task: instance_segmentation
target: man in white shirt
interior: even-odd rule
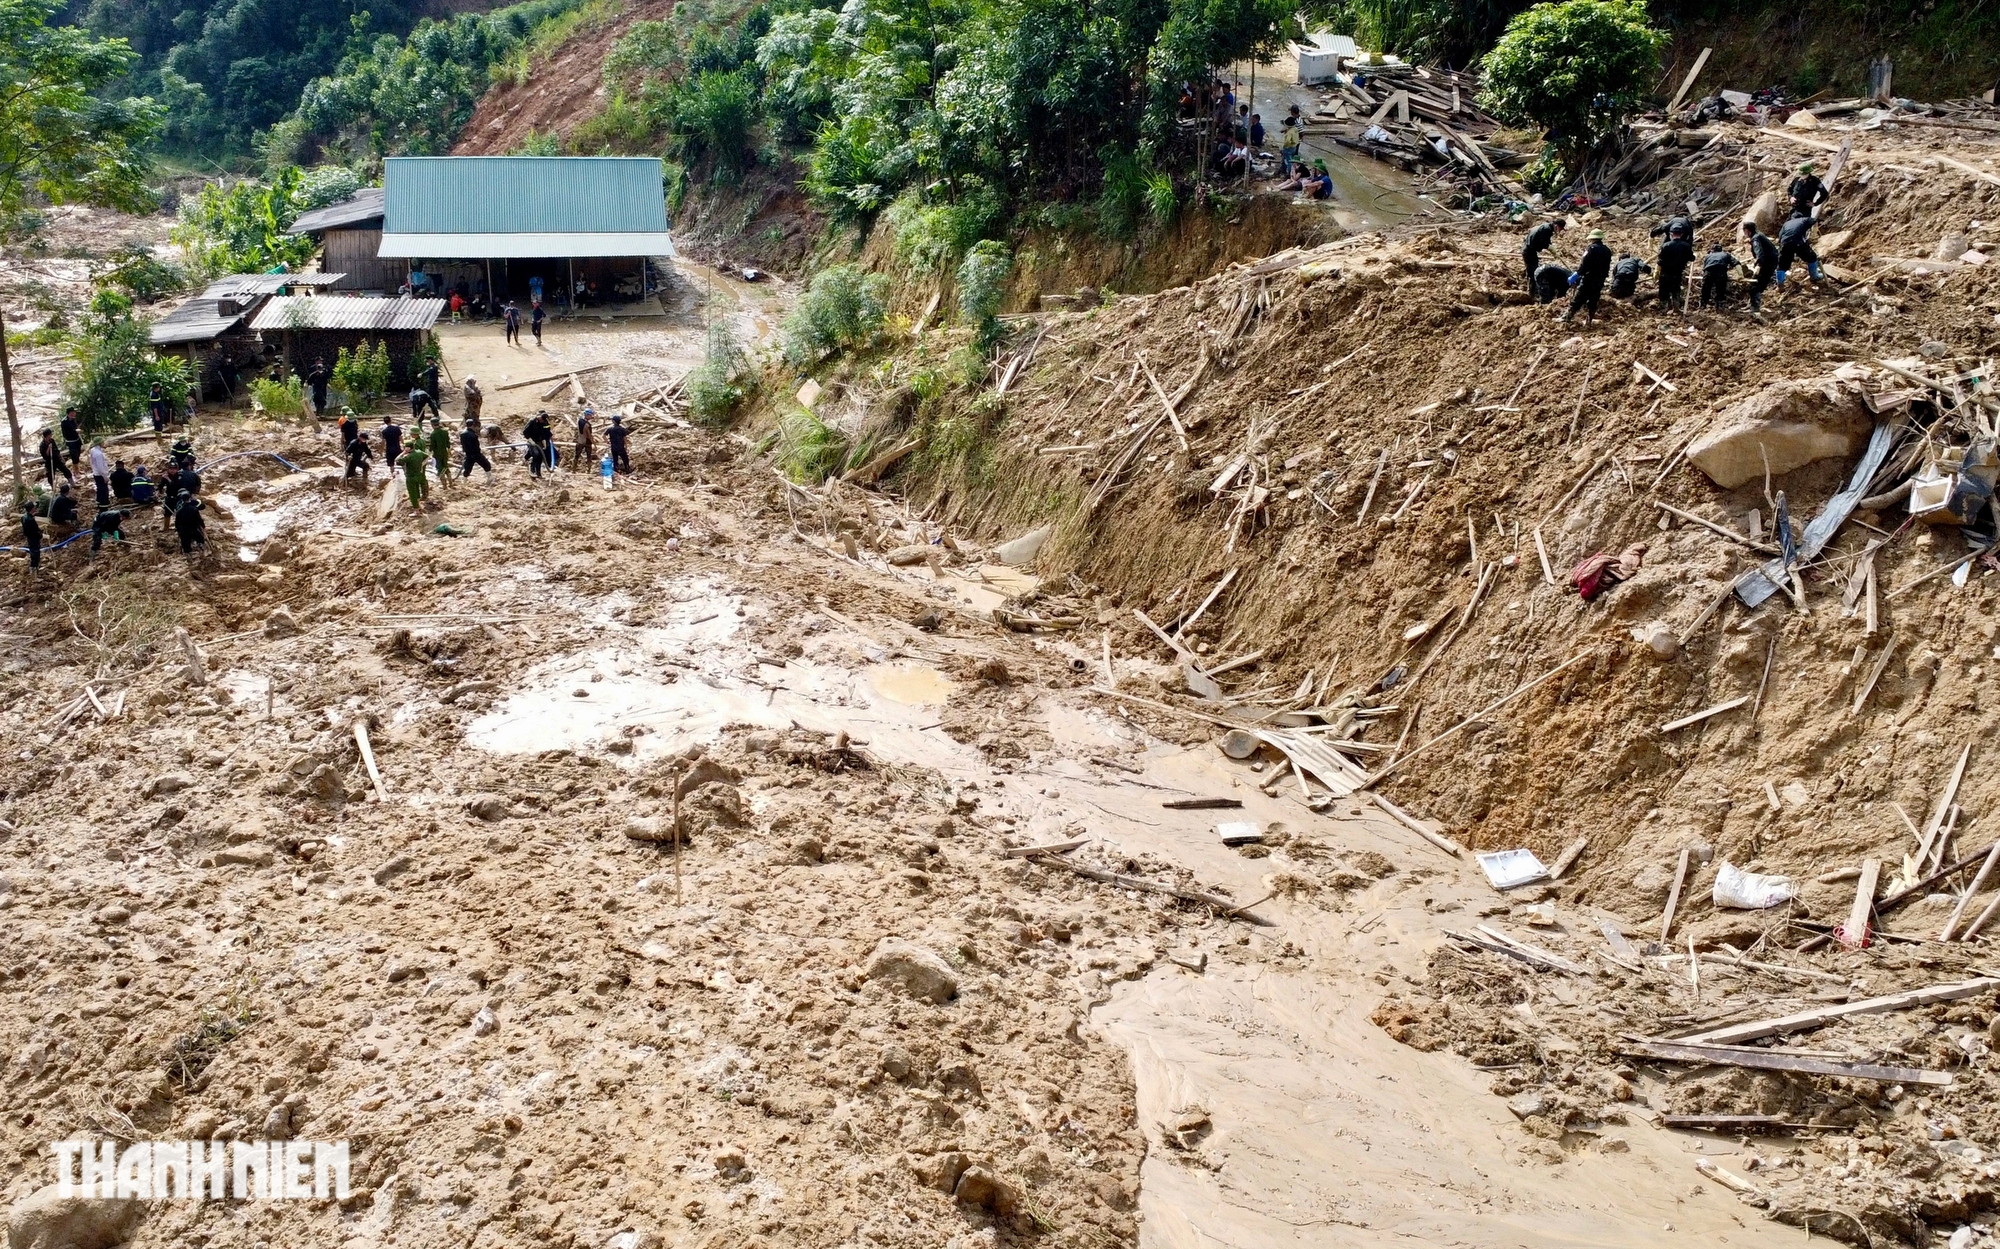
[[[101,509],[109,506],[110,500],[108,463],[101,439],[93,442],[89,456],[96,494],[96,506]]]

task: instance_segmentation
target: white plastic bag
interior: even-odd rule
[[[1713,901],[1715,906],[1742,909],[1766,909],[1793,900],[1799,890],[1796,881],[1789,877],[1745,872],[1725,860],[1718,870],[1713,889]]]

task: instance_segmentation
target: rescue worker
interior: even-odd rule
[[[595,467],[597,460],[594,444],[593,425],[594,408],[585,407],[576,424],[572,467],[572,471],[591,471]]]
[[[510,299],[503,310],[503,321],[505,342],[511,345],[518,345],[519,341],[520,321],[520,314],[517,305]]]
[[[1753,272],[1750,290],[1750,302],[1753,313],[1761,313],[1763,293],[1771,284],[1778,267],[1778,249],[1770,238],[1762,234],[1753,220],[1742,223],[1742,234],[1750,252],[1750,262],[1744,266]]]
[[[327,394],[331,373],[322,357],[316,357],[304,380],[310,388],[315,416],[324,414],[328,404]]]
[[[429,451],[435,466],[435,470],[441,485],[448,485],[451,478],[451,471],[449,463],[450,437],[439,418],[433,420],[429,437]]]
[[[613,412],[607,431],[607,442],[613,461],[614,473],[630,474],[632,470],[627,452],[628,432],[622,423],[622,414]]]
[[[468,419],[476,422],[480,420],[483,404],[483,392],[478,385],[475,378],[468,376],[463,386],[464,400],[464,416]]]
[[[109,475],[109,481],[113,498],[119,501],[130,501],[132,496],[132,486],[135,476],[122,459],[117,459]]]
[[[1604,242],[1604,231],[1594,228],[1589,235],[1590,242],[1583,255],[1572,279],[1573,289],[1570,303],[1560,320],[1569,322],[1580,307],[1586,311],[1586,326],[1593,322],[1613,259],[1610,249]]]
[[[110,538],[120,542],[124,542],[123,523],[127,517],[125,512],[116,508],[101,510],[93,518],[93,536],[91,550],[93,555],[100,549],[106,539]]]
[[[383,446],[384,464],[392,468],[400,463],[403,440],[403,428],[394,422],[393,415],[387,415],[384,420],[380,433]],[[421,427],[421,418],[413,418],[416,424]]]
[[[171,461],[174,467],[180,469],[193,469],[196,463],[195,456],[191,443],[186,436],[177,439],[170,450]]]
[[[360,428],[358,420],[350,407],[343,407],[342,418],[338,426],[343,454],[346,455],[354,442],[360,438]]]
[[[1729,270],[1741,266],[1741,261],[1728,251],[1722,243],[1717,242],[1702,259],[1703,280],[1698,306],[1704,310],[1712,306],[1719,311],[1727,305],[1730,294]]]
[[[39,570],[41,561],[42,533],[33,501],[24,502],[20,524],[24,543],[28,549],[29,561],[29,570],[31,574]]]
[[[184,556],[191,555],[196,546],[205,549],[205,523],[202,516],[203,505],[188,490],[181,490],[178,495],[173,510],[173,525],[180,542],[181,552]]]
[[[528,444],[525,456],[532,478],[540,480],[543,466],[548,463],[551,449],[552,435],[546,412],[540,412],[524,426],[524,436]]]
[[[1535,280],[1542,253],[1552,247],[1556,234],[1566,228],[1566,222],[1560,218],[1554,218],[1540,224],[1530,231],[1523,244],[1522,253],[1529,292],[1535,291]]]
[[[428,492],[428,487],[425,468],[427,457],[426,449],[414,442],[402,459],[406,488],[413,510],[421,510],[422,502]]]
[[[42,431],[38,451],[47,483],[52,489],[55,485],[55,477],[59,472],[65,480],[73,482],[73,477],[68,467],[64,462],[62,452],[52,431],[45,427]]]
[[[156,435],[163,433],[169,418],[169,405],[163,394],[160,383],[155,383],[150,387],[149,411],[153,428]]]
[[[1635,298],[1640,275],[1650,275],[1653,271],[1651,266],[1634,256],[1621,252],[1612,266],[1610,288],[1613,297],[1628,300]]]
[[[134,506],[145,506],[154,503],[156,495],[156,486],[150,477],[146,466],[142,463],[137,466],[129,486],[129,496]]]
[[[411,389],[408,393],[413,423],[421,421],[424,412],[427,407],[434,413],[442,414],[432,392],[418,386]]]
[[[1539,266],[1535,275],[1534,296],[1536,303],[1549,304],[1560,298],[1569,287],[1572,271],[1559,264],[1548,262]]]
[[[346,464],[343,481],[350,480],[359,470],[365,490],[367,485],[373,453],[368,440],[357,436],[347,447]]]
[[[1694,239],[1694,221],[1686,215],[1678,215],[1668,219],[1660,225],[1653,228],[1649,233],[1651,237],[1670,239],[1678,235],[1692,244]]]
[[[484,469],[490,479],[493,473],[493,467],[481,448],[479,425],[475,417],[467,416],[459,435],[459,442],[463,460],[462,476],[469,479],[472,468],[476,465]]]
[[[1822,277],[1818,256],[1810,244],[1809,234],[1815,223],[1811,216],[1795,215],[1781,227],[1779,237],[1779,251],[1775,279],[1778,286],[1783,288],[1794,258],[1802,258],[1807,262],[1810,279],[1817,283]]]
[[[1696,256],[1689,234],[1677,228],[1671,230],[1658,255],[1661,307],[1685,310],[1685,277],[1687,269],[1695,260]]]
[[[78,504],[71,492],[71,486],[65,483],[59,490],[58,496],[50,503],[48,516],[57,538],[66,537],[78,528]]]
[[[95,440],[91,448],[89,454],[97,507],[108,507],[110,500],[110,471],[102,440]]]
[[[77,409],[73,406],[68,408],[60,422],[61,437],[68,455],[69,463],[73,469],[79,465],[83,450],[81,423]]]
[[[1798,176],[1788,185],[1787,194],[1791,204],[1790,216],[1815,217],[1818,207],[1829,198],[1830,192],[1816,174],[1816,166],[1811,162],[1804,162],[1798,168]]]

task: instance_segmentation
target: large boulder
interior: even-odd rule
[[[1687,458],[1719,487],[1730,489],[1762,478],[1767,468],[1774,477],[1825,458],[1855,458],[1865,446],[1875,423],[1858,387],[1833,377],[1775,382],[1723,410],[1689,449]]]

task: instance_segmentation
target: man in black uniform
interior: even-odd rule
[[[1611,251],[1604,242],[1604,231],[1594,228],[1589,235],[1590,243],[1580,260],[1573,280],[1574,284],[1570,302],[1560,320],[1569,322],[1580,307],[1586,311],[1586,326],[1593,322],[1613,258]]]
[[[1750,290],[1750,301],[1753,313],[1761,313],[1763,293],[1771,284],[1778,267],[1778,249],[1770,238],[1762,234],[1753,220],[1742,223],[1742,232],[1752,258],[1745,267],[1754,270]]]
[[[20,522],[24,541],[29,553],[29,571],[32,573],[39,570],[41,559],[42,533],[33,502],[25,502]]]
[[[607,441],[613,461],[614,473],[631,474],[631,467],[627,451],[628,432],[622,423],[622,414],[614,412],[606,431]]]
[[[546,412],[540,412],[524,426],[524,435],[528,444],[525,456],[532,477],[539,481],[544,464],[548,463],[552,433]]]
[[[205,526],[202,516],[202,503],[186,490],[181,490],[173,512],[174,526],[184,556],[190,555],[197,546],[205,547]]]
[[[1809,234],[1815,220],[1809,215],[1795,215],[1781,227],[1779,238],[1780,245],[1776,273],[1776,283],[1782,289],[1794,258],[1802,258],[1807,262],[1809,275],[1815,283],[1821,280],[1819,258],[1809,242]]]
[[[384,463],[392,469],[399,464],[401,456],[403,428],[395,423],[392,415],[385,415],[381,435],[384,451]],[[421,428],[421,422],[418,418],[417,425]]]
[[[1678,234],[1692,245],[1694,238],[1694,224],[1690,216],[1678,215],[1670,218],[1649,232],[1651,237],[1670,239]]]
[[[1695,261],[1696,254],[1688,233],[1670,229],[1667,241],[1662,245],[1658,257],[1661,307],[1685,311],[1685,278],[1687,267]]]
[[[1566,224],[1562,218],[1554,218],[1539,225],[1529,232],[1524,242],[1522,252],[1529,292],[1535,291],[1536,276],[1542,253],[1552,246],[1556,234],[1565,228]]]
[[[72,406],[67,409],[60,423],[61,435],[72,469],[78,465],[83,452],[82,433],[78,410]]]
[[[1643,274],[1652,274],[1652,267],[1636,257],[1621,252],[1612,267],[1610,287],[1612,295],[1616,298],[1629,300],[1635,297],[1639,278]]]
[[[1568,288],[1572,271],[1562,265],[1546,261],[1536,269],[1534,285],[1534,297],[1536,302],[1542,304],[1552,303],[1563,295]]]
[[[58,538],[65,537],[74,532],[78,526],[78,504],[72,494],[70,485],[66,484],[60,487],[58,496],[52,501],[49,510],[49,520]]]
[[[127,517],[124,511],[116,509],[105,509],[97,512],[93,520],[93,539],[91,549],[93,555],[98,551],[107,537],[121,541],[125,541],[122,529],[123,522]]]
[[[1819,205],[1825,202],[1831,194],[1816,174],[1813,162],[1804,162],[1798,168],[1798,176],[1789,185],[1787,194],[1791,202],[1791,215],[1813,217]]]
[[[473,417],[467,417],[458,438],[463,459],[462,476],[468,479],[475,464],[484,469],[490,478],[493,472],[493,467],[481,448],[479,424]]]
[[[311,392],[315,416],[323,415],[327,406],[327,392],[331,374],[322,357],[316,357],[305,378]]]
[[[344,410],[338,427],[344,456],[348,453],[351,446],[360,436],[360,428],[358,420],[350,408]]]
[[[359,471],[365,488],[368,481],[373,452],[367,439],[358,436],[346,445],[346,467],[342,481],[350,480]]]
[[[1702,259],[1703,280],[1698,307],[1705,309],[1712,306],[1719,311],[1725,307],[1729,298],[1729,270],[1741,266],[1741,262],[1718,241]]]

